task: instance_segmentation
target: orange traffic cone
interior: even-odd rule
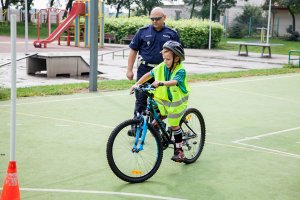
[[[3,187],[2,194],[0,200],[20,200],[20,194],[17,175],[16,161],[10,161],[9,163],[7,172]]]

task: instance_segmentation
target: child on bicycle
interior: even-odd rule
[[[130,92],[132,92],[138,85],[143,83],[147,81],[152,78],[156,79],[152,84],[156,89],[154,92],[154,97],[158,104],[159,111],[162,116],[168,116],[168,123],[171,127],[175,140],[175,149],[173,157],[171,159],[176,162],[180,162],[184,161],[184,153],[182,147],[183,140],[182,139],[183,132],[179,125],[181,119],[187,107],[188,100],[190,88],[187,82],[186,71],[182,63],[185,59],[184,49],[180,43],[172,40],[166,42],[163,46],[162,54],[164,61],[142,77],[136,84],[131,87]]]

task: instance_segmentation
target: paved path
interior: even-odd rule
[[[272,58],[261,58],[259,53],[252,53],[247,57],[242,57],[237,55],[237,51],[208,50],[198,49],[185,49],[186,53],[186,58],[185,65],[189,74],[198,73],[209,73],[222,72],[237,71],[253,69],[259,69],[278,68],[287,63],[287,55],[275,55],[274,53]],[[98,75],[99,79],[126,79],[125,75],[127,63],[127,57],[129,52],[128,45],[109,44],[105,44],[104,47],[99,49],[98,70],[102,72],[103,74]],[[63,84],[66,83],[87,82],[89,77],[67,77],[47,78],[46,75],[38,75],[34,76],[26,74],[26,59],[17,62],[17,87],[24,87],[38,85]],[[71,55],[81,55],[89,64],[90,60],[89,49],[85,48],[72,47],[64,45],[58,46],[56,42],[50,44],[45,48],[34,48],[32,44],[33,41],[29,41],[28,53],[51,54],[61,53]],[[10,61],[10,38],[6,37],[0,36],[0,65]],[[0,87],[10,87],[10,65],[0,67]],[[23,38],[18,38],[17,43],[17,58],[25,57],[25,44]],[[119,52],[107,54],[107,53],[119,50]],[[126,49],[123,52],[122,49]]]

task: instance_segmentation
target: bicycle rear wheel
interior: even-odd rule
[[[184,163],[189,164],[195,162],[199,157],[203,149],[205,141],[205,137],[206,133],[205,124],[203,117],[199,110],[198,110],[194,108],[188,108],[184,114],[181,120],[180,125],[183,131],[183,146],[184,154],[186,159],[185,159]]]
[[[138,120],[132,119],[124,122],[117,126],[112,132],[108,140],[107,147],[107,158],[109,166],[116,176],[123,180],[127,182],[134,183],[144,182],[155,174],[159,167],[161,163],[163,155],[163,150],[161,142],[160,135],[156,132],[151,124],[148,124],[148,128],[146,138],[145,137],[144,149],[138,152],[134,152],[132,151],[136,138],[132,136],[128,136],[127,131],[131,129],[132,126],[136,126],[141,122]]]

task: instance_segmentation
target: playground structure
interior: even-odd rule
[[[80,47],[80,43],[83,39],[84,43],[84,47],[90,47],[90,0],[77,0],[73,4],[71,11],[66,19],[63,20],[61,24],[59,24],[60,20],[60,13],[66,10],[61,10],[53,8],[43,9],[39,11],[38,22],[38,39],[32,43],[37,48],[42,48],[42,47],[46,48],[48,43],[58,40],[58,45],[60,45],[61,38],[65,38],[69,47],[71,40],[74,40],[75,46]],[[102,47],[104,42],[104,0],[98,0],[99,2],[98,7],[99,5],[98,20],[98,35],[99,47]],[[48,23],[48,38],[44,39],[40,39],[40,17],[43,13],[47,13]],[[55,13],[57,19],[56,20],[58,26],[51,34],[51,13]],[[67,35],[62,35],[66,32],[67,30]]]

